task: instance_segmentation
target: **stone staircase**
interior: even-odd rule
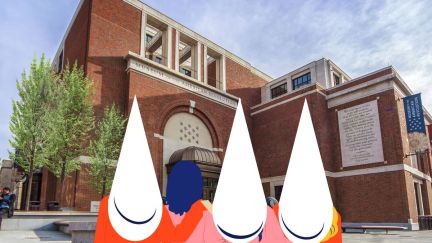
[[[72,242],[89,243],[93,242],[94,241],[94,237],[96,226],[96,222],[92,221],[58,221],[53,223],[55,224],[53,225],[57,226],[58,230],[66,234],[71,235],[72,241]]]

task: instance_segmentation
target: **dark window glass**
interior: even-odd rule
[[[146,42],[148,43],[152,40],[153,36],[149,35],[151,34],[146,34]]]
[[[334,83],[335,85],[339,85],[340,84],[340,80],[339,76],[338,76],[335,74],[333,74],[334,79]]]
[[[283,84],[277,86],[273,88],[271,88],[271,97],[272,99],[282,95],[286,93],[287,93],[287,83],[283,83]]]
[[[156,62],[160,64],[162,63],[162,58],[157,56],[156,55],[155,60]]]
[[[311,75],[312,74],[308,73],[306,74],[305,74],[292,80],[293,90],[295,90],[299,88],[304,85],[310,84],[311,82]]]
[[[180,72],[190,77],[191,77],[191,71],[187,69],[181,67],[180,70]]]

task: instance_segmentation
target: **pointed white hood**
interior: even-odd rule
[[[318,242],[324,238],[332,225],[333,206],[319,149],[307,102],[305,101],[298,128],[292,152],[287,171],[279,205],[279,217],[280,225],[287,238],[294,242]]]
[[[234,120],[220,176],[213,204],[213,213],[215,225],[221,235],[227,240],[231,242],[248,242],[256,238],[263,228],[266,220],[267,212],[265,197],[262,186],[248,130],[241,102],[239,101]]]
[[[154,168],[146,136],[137,101],[135,96],[133,103],[116,171],[108,203],[108,210],[110,222],[118,234],[124,238],[131,241],[139,241],[148,238],[156,229],[160,222],[162,214],[162,201]]]

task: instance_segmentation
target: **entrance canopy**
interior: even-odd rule
[[[193,146],[191,146],[186,148],[175,151],[171,156],[167,165],[166,166],[168,174],[169,174],[172,168],[178,161],[182,161],[186,160],[190,161],[194,161],[199,168],[203,177],[203,199],[213,201],[218,181],[219,176],[221,169],[221,161],[218,155],[214,152],[210,150]]]
[[[199,164],[206,164],[216,166],[221,166],[221,161],[218,155],[214,152],[207,149],[191,146],[186,148],[175,151],[171,156],[169,160],[168,165],[172,165],[176,163],[178,161],[185,160],[189,160],[194,161]]]

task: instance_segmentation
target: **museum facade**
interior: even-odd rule
[[[194,160],[201,169],[204,179],[204,198],[211,200],[214,195],[238,100],[241,98],[265,194],[278,198],[281,192],[304,100],[308,101],[334,204],[342,216],[344,224],[390,224],[418,228],[418,215],[432,214],[431,161],[429,140],[420,150],[412,148],[413,141],[407,132],[403,98],[414,94],[392,66],[386,67],[353,79],[330,60],[324,58],[314,61],[279,78],[273,79],[244,60],[138,0],[82,0],[54,58],[54,67],[61,73],[65,63],[77,62],[84,67],[86,74],[94,82],[95,92],[93,99],[96,117],[101,118],[104,107],[116,103],[127,116],[131,108],[133,97],[137,96],[161,192],[165,193],[166,179],[172,165],[181,160]],[[88,157],[82,155],[82,169],[69,175],[62,206],[89,211],[91,202],[101,199],[88,182]],[[38,192],[32,199],[40,202],[40,209],[45,209],[47,202],[54,200],[56,191],[56,178],[44,168],[37,182]],[[432,116],[424,109],[425,124],[432,124]]]

